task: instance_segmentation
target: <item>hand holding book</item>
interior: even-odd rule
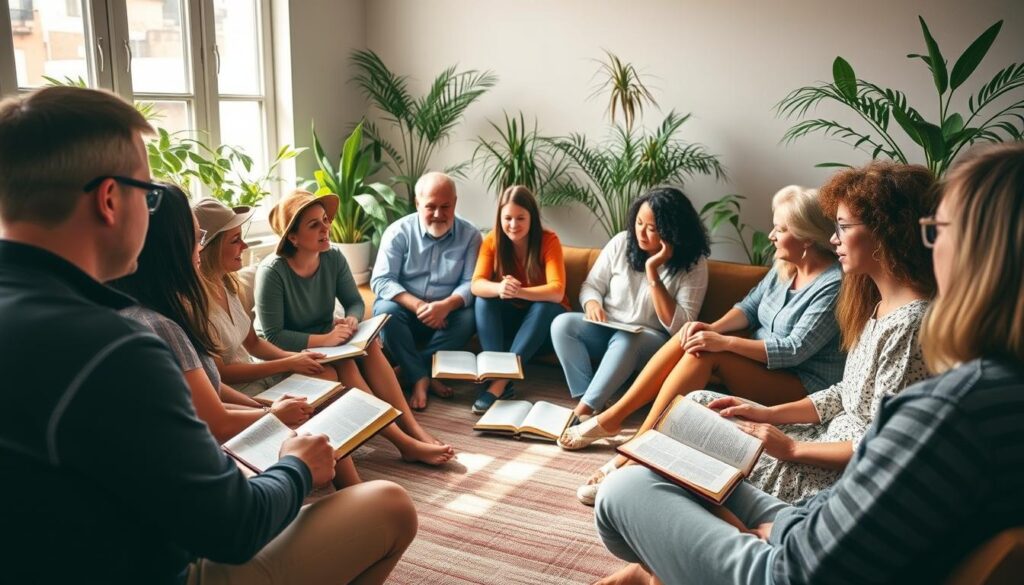
[[[335,464],[334,451],[331,446],[326,435],[301,434],[303,435],[294,435],[284,440],[280,447],[279,458],[291,455],[297,457],[305,463],[311,472],[314,487],[324,485],[333,480],[335,473]]]

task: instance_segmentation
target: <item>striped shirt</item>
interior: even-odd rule
[[[846,355],[841,351],[839,329],[834,312],[841,282],[842,272],[839,263],[835,263],[800,290],[791,290],[793,277],[786,277],[774,267],[744,299],[734,306],[744,313],[752,331],[752,338],[765,341],[768,369],[786,369],[798,376],[809,394],[835,384],[842,379]]]
[[[976,359],[935,378],[923,381],[884,401],[875,420],[838,483],[797,506],[784,509],[776,517],[769,541],[775,548],[772,570],[774,583],[937,583],[971,550],[1003,529],[1024,524],[1024,393],[1024,365]]]

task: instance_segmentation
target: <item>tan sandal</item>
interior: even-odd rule
[[[568,428],[563,433],[559,438],[558,443],[561,448],[565,450],[577,450],[582,449],[588,446],[592,443],[603,438],[614,437],[617,433],[610,432],[603,428],[596,417],[592,417],[586,421]]]
[[[590,483],[584,484],[579,487],[576,492],[577,499],[586,506],[594,506],[596,500],[596,496],[601,483],[611,473],[619,469],[615,462],[617,458],[613,458],[598,469],[592,477]]]

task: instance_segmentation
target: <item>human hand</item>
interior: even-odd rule
[[[702,331],[711,330],[710,325],[706,323],[697,321],[692,321],[684,324],[679,332],[680,340],[680,346],[684,348],[690,337],[696,333]]]
[[[688,353],[699,354],[703,352],[718,352],[728,350],[730,337],[705,329],[692,334],[683,345],[683,349]]]
[[[772,423],[771,409],[763,406],[747,402],[732,396],[726,396],[712,401],[707,405],[710,409],[718,411],[721,416],[725,417],[738,418],[753,422]]]
[[[443,329],[446,325],[446,319],[451,310],[441,300],[422,304],[417,311],[417,318],[426,325],[434,329]]]
[[[282,360],[290,372],[313,376],[320,374],[324,371],[324,366],[317,361],[326,357],[324,354],[316,352],[307,352],[298,352]]]
[[[314,486],[324,485],[333,480],[335,473],[335,466],[334,453],[328,441],[327,436],[322,434],[318,435],[303,434],[292,437],[283,442],[279,452],[280,459],[290,454],[305,462],[311,473]]]
[[[341,345],[349,340],[356,330],[343,320],[339,320],[330,331],[324,334],[325,346],[336,346]]]
[[[352,328],[357,328],[359,324],[359,320],[353,316],[347,316],[342,318],[334,320],[334,325],[345,324]]]
[[[764,444],[764,451],[770,455],[782,461],[792,460],[796,442],[790,437],[773,425],[765,423],[761,423],[738,420],[736,424],[743,431],[761,440]]]
[[[660,249],[654,254],[648,257],[645,264],[648,271],[655,271],[662,266],[672,257],[673,251],[673,246],[666,241],[662,239]]]
[[[586,318],[593,321],[603,322],[607,322],[607,316],[601,305],[598,301],[593,300],[588,302],[584,308]]]
[[[522,284],[512,276],[507,275],[498,283],[499,289],[499,298],[505,300],[517,298]]]
[[[284,395],[273,403],[270,407],[270,412],[285,424],[290,427],[298,426],[308,420],[315,409],[303,398],[299,398],[289,395]]]

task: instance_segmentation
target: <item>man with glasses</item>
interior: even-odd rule
[[[0,550],[5,582],[218,583],[233,580],[246,583],[351,581],[382,582],[415,535],[416,512],[402,488],[379,481],[347,488],[300,512],[301,503],[313,486],[328,482],[334,474],[333,452],[324,436],[297,436],[283,442],[280,462],[248,480],[222,451],[193,408],[190,391],[168,347],[151,332],[115,313],[134,301],[101,284],[134,272],[152,214],[158,210],[165,189],[151,182],[142,135],[153,130],[133,107],[107,92],[57,86],[0,103],[0,369],[2,373],[0,421],[0,518],[11,537]]]

